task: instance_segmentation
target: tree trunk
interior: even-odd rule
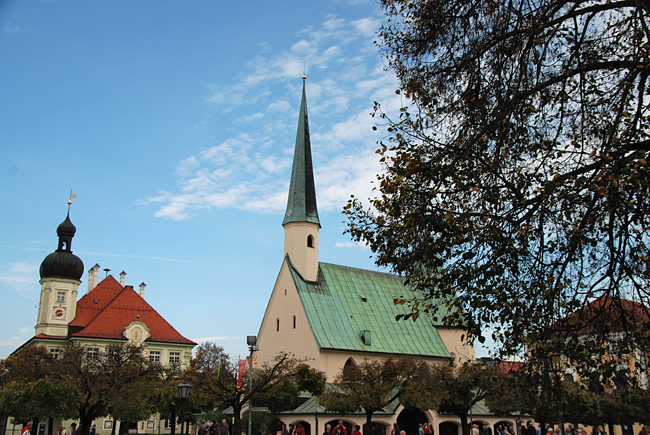
[[[372,431],[372,416],[374,412],[375,411],[370,411],[366,410],[366,422],[363,428],[363,433],[366,435],[370,435]],[[397,434],[395,435],[400,435],[398,434]]]
[[[89,413],[84,413],[80,412],[79,414],[80,426],[78,429],[78,435],[89,435],[89,434],[93,419],[94,419],[93,416],[88,414]]]
[[[233,408],[234,415],[233,424],[232,434],[229,435],[241,435],[242,431],[241,424],[241,413],[242,405],[238,402]]]
[[[169,419],[170,425],[170,435],[175,435],[176,423],[176,412],[175,408],[172,408],[170,416],[170,421]]]
[[[470,435],[469,428],[469,424],[467,420],[468,414],[468,410],[463,411],[465,412],[460,412],[458,415],[460,419],[461,423],[462,433],[464,435]]]

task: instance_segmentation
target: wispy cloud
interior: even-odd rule
[[[372,181],[381,170],[375,150],[379,134],[371,130],[375,122],[370,115],[374,101],[381,101],[387,109],[399,107],[394,74],[384,71],[373,41],[380,24],[380,17],[369,17],[353,21],[329,15],[318,28],[304,28],[288,48],[276,50],[267,43],[260,44],[260,50],[241,70],[242,74],[227,85],[209,85],[210,94],[205,99],[221,114],[219,118],[230,119],[229,127],[230,136],[183,159],[176,168],[176,185],[138,202],[142,204],[161,204],[154,214],[158,217],[175,220],[186,220],[205,208],[231,208],[259,213],[282,212],[285,207],[300,100],[300,78],[306,65],[308,78],[307,88],[310,129],[319,212],[340,211],[352,193],[363,199],[372,196]]]
[[[13,263],[9,263],[9,268],[4,270],[0,270],[0,282],[4,283],[9,287],[20,292],[25,290],[32,289],[34,285],[34,277],[38,272],[39,265],[26,263],[15,262]]]
[[[3,27],[4,32],[11,35],[15,35],[29,31],[29,29],[12,23],[5,23]]]

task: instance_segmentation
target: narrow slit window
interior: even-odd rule
[[[294,314],[293,319],[293,329],[296,329],[296,317]]]
[[[280,319],[278,319],[280,318],[276,319],[276,331],[280,332],[279,331],[280,323]]]

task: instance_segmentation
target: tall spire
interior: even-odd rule
[[[320,226],[317,209],[316,197],[312,163],[307,108],[305,86],[305,81],[306,77],[303,74],[303,86],[297,134],[296,138],[291,180],[287,207],[284,219],[282,225],[284,226],[289,223],[294,222],[309,222]]]

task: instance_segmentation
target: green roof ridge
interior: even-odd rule
[[[320,225],[317,209],[316,197],[312,163],[306,97],[305,82],[303,78],[302,98],[301,102],[291,178],[287,207],[284,219],[282,223],[283,226],[291,222],[308,222]]]

